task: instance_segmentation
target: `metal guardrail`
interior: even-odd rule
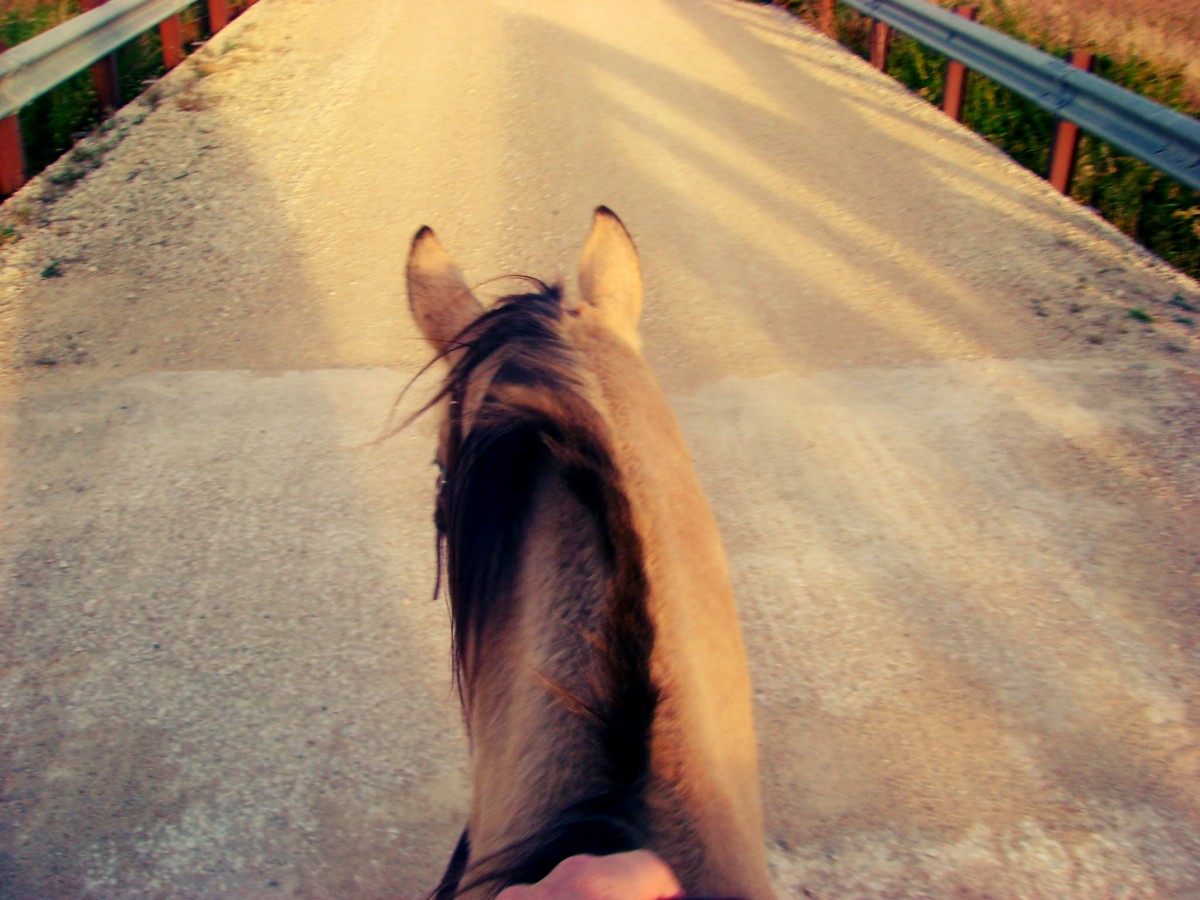
[[[923,0],[842,0],[846,5],[897,30],[1002,85],[1057,116],[1125,150],[1195,190],[1200,190],[1200,122],[1074,66],[1063,60]]]
[[[22,107],[80,71],[190,5],[195,0],[110,0],[102,6],[80,15],[35,37],[0,55],[0,119],[14,114]]]

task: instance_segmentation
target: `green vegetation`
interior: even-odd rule
[[[1092,207],[1113,224],[1183,271],[1200,278],[1200,194],[1135,158],[1090,135],[1082,135],[1071,196],[1079,202]],[[1026,168],[1045,175],[1056,122],[1053,116],[984,77],[969,76],[962,120]],[[1187,99],[1185,75],[1181,66],[1160,63],[1131,53],[1118,56],[1096,53],[1096,74],[1191,116],[1200,115],[1200,108]],[[946,58],[901,35],[893,35],[886,72],[931,103],[941,103]],[[980,22],[1056,55],[1065,56],[1072,50],[1033,26],[1013,4],[997,0],[984,8]],[[839,41],[863,58],[869,58],[870,20],[839,3],[836,8],[836,31]],[[793,0],[786,5],[805,20],[817,22],[818,0]]]
[[[40,171],[67,151],[81,135],[88,133],[100,123],[103,116],[90,71],[86,69],[22,109],[19,115],[29,175]],[[0,41],[11,48],[80,13],[81,0],[17,0],[8,4],[0,15]],[[158,29],[152,29],[115,52],[121,96],[125,103],[142,93],[146,84],[164,74]],[[194,4],[183,12],[184,33],[198,35],[200,16]]]

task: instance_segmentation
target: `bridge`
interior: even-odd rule
[[[681,422],[726,541],[755,677],[770,860],[782,896],[1194,896],[1200,892],[1200,471],[1197,467],[1200,288],[844,50],[776,9],[724,0],[463,0],[456,2],[261,0],[87,143],[12,198],[2,213],[19,238],[0,247],[0,452],[3,492],[0,711],[0,896],[418,897],[437,879],[464,819],[466,747],[450,682],[446,609],[434,596],[432,422],[378,440],[433,387],[427,375],[395,406],[430,355],[409,321],[402,281],[407,241],[430,223],[476,283],[514,272],[572,281],[592,207],[605,202],[631,227],[646,266],[645,349]]]

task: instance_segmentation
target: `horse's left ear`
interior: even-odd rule
[[[407,266],[407,286],[410,309],[416,323],[426,338],[440,354],[452,350],[452,342],[484,312],[484,308],[472,293],[459,268],[437,239],[432,229],[425,225],[415,236],[410,249]]]
[[[634,346],[638,346],[637,325],[642,306],[643,284],[640,262],[633,240],[619,218],[608,208],[601,206],[595,210],[591,232],[584,247],[580,261],[579,284],[583,300],[604,313],[611,327],[624,334]]]

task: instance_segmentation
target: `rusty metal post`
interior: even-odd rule
[[[1079,139],[1079,127],[1073,123],[1058,119],[1050,150],[1050,160],[1047,178],[1054,187],[1064,194],[1069,195],[1076,162]],[[1095,58],[1093,54],[1085,51],[1074,51],[1070,58],[1070,64],[1091,73],[1095,65]]]
[[[887,24],[873,19],[870,38],[870,64],[881,71],[886,71],[887,61],[891,38],[891,28]]]
[[[103,116],[107,118],[122,106],[117,61],[115,54],[111,54],[94,63],[91,67],[92,78]],[[81,11],[88,12],[104,4],[108,0],[82,0]]]
[[[967,70],[963,64],[953,60],[949,60],[946,68],[942,108],[945,113],[958,121],[962,122],[962,111],[965,93]],[[960,5],[953,8],[956,14],[973,21],[977,18],[977,8],[967,5]]]
[[[208,0],[208,9],[210,33],[215,35],[229,23],[229,5],[227,0]]]
[[[25,158],[18,114],[0,119],[0,196],[6,197],[11,195],[21,188],[26,180]],[[8,49],[6,43],[0,42],[0,55]]]
[[[828,37],[836,39],[836,29],[834,11],[834,6],[835,0],[821,0],[818,13],[818,24],[820,31]]]
[[[164,65],[169,71],[181,63],[185,57],[182,36],[182,23],[179,13],[165,19],[160,23],[159,27]]]
[[[14,114],[0,120],[0,196],[6,197],[11,195],[21,188],[26,180],[26,172],[22,138],[18,116]]]

